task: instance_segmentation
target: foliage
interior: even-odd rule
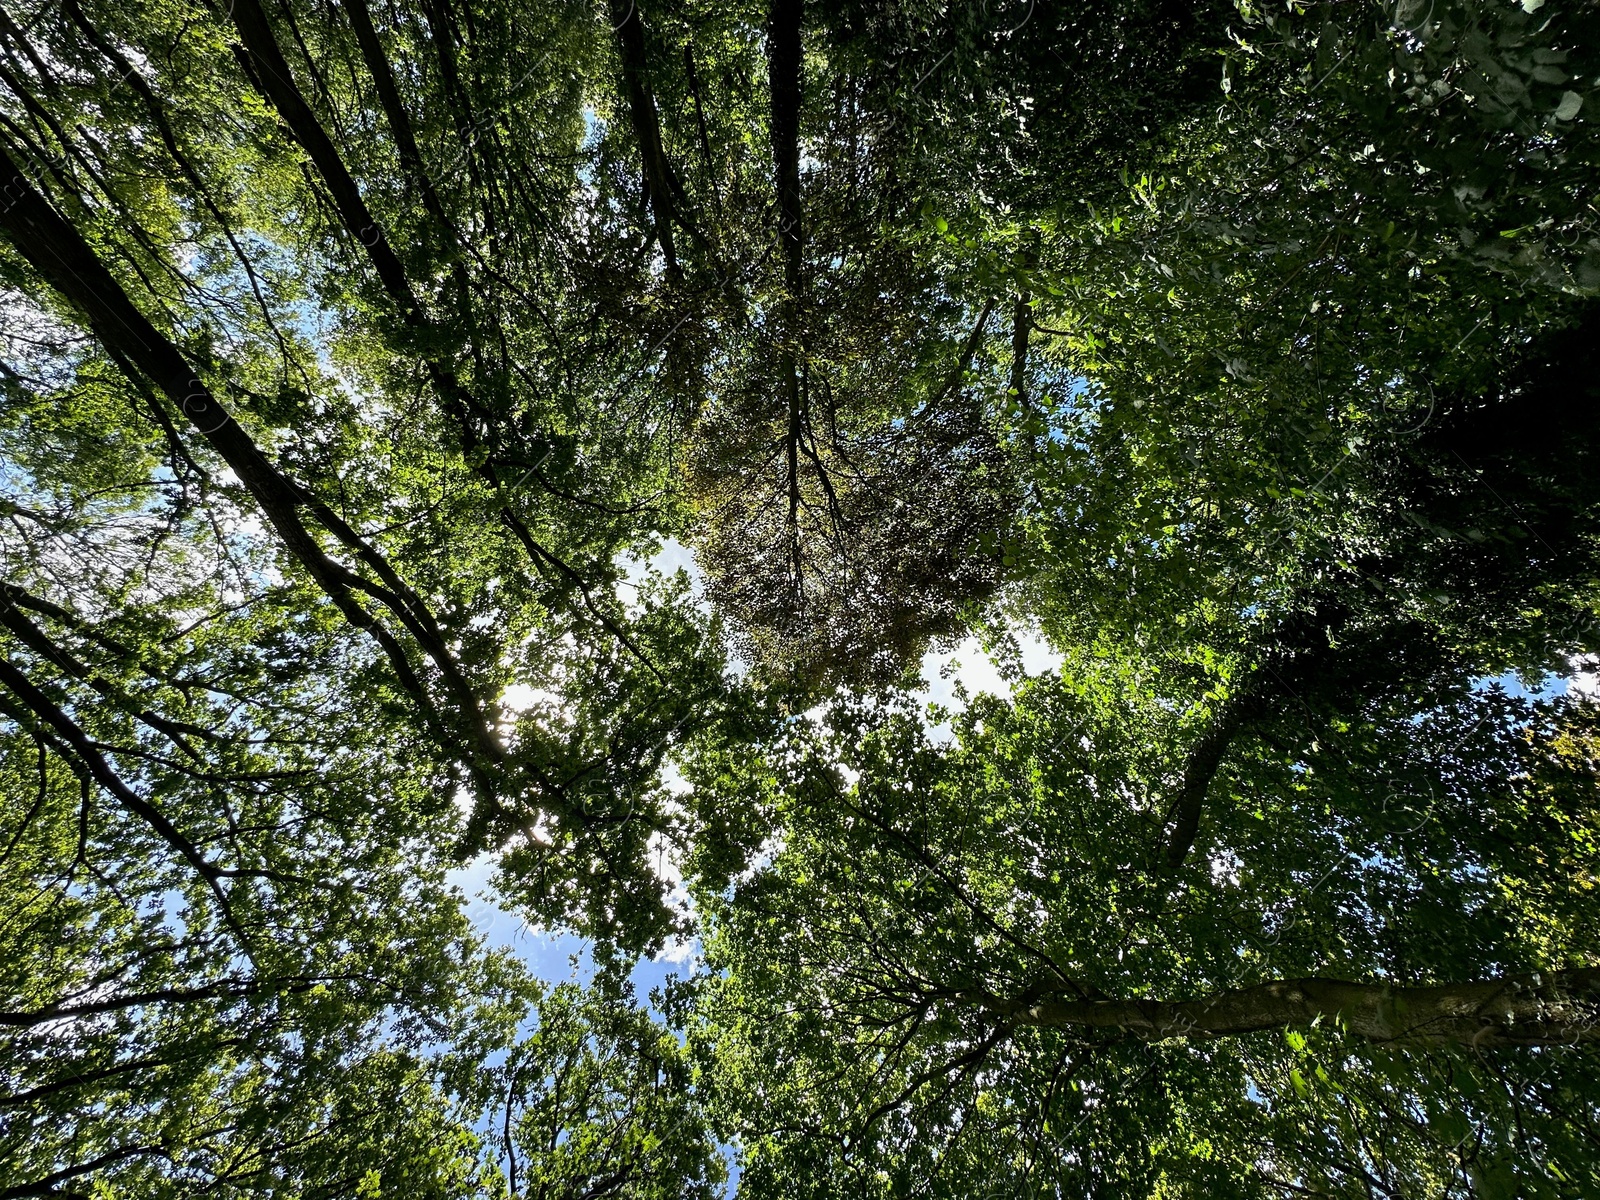
[[[1150,1039],[1127,1029],[1040,1026],[1028,1009],[1048,997],[1206,997],[1251,980],[1325,975],[1397,985],[1591,962],[1584,930],[1595,921],[1595,709],[1519,703],[1497,690],[1467,694],[1427,716],[1351,727],[1307,761],[1265,752],[1239,758],[1223,783],[1208,849],[1171,876],[1159,857],[1165,765],[1149,756],[1171,718],[1155,704],[1135,716],[1041,678],[1012,705],[985,697],[956,719],[954,746],[935,748],[912,712],[835,708],[826,727],[796,726],[783,746],[708,785],[767,794],[785,839],[767,867],[729,892],[700,897],[712,933],[700,1028],[724,1112],[747,1136],[746,1186],[758,1194],[1054,1194],[1210,1194],[1257,1181],[1316,1179],[1331,1194],[1362,1194],[1371,1172],[1389,1192],[1451,1193],[1503,1160],[1528,1194],[1580,1194],[1592,1162],[1569,1105],[1593,1104],[1587,1051],[1551,1047],[1493,1058],[1447,1046],[1374,1046],[1336,1026],[1230,1036]],[[1462,1128],[1448,1139],[1428,1133],[1433,1123]],[[1564,862],[1552,871],[1542,858],[1558,845]]]
[[[0,20],[0,1196],[230,1195],[639,1198],[718,1195],[732,1154],[747,1196],[1587,1196],[1600,1189],[1599,709],[1551,682],[1600,657],[1600,247],[1593,221],[1600,17],[1577,0],[1039,5],[371,0],[24,0]],[[472,933],[450,872],[471,862],[493,870],[499,899],[532,925],[589,939],[594,981],[548,986]],[[972,634],[1001,657],[1011,692],[926,710],[918,659]],[[639,1004],[629,965],[696,936],[703,968]],[[1060,665],[1026,679],[1015,640],[1038,629]],[[666,544],[694,550],[695,577],[648,565]]]

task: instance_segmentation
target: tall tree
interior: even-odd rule
[[[761,796],[783,836],[769,863],[732,887],[704,890],[709,962],[697,1027],[725,1120],[742,1135],[746,1189],[753,1195],[1029,1194],[1253,1194],[1309,1188],[1328,1194],[1581,1194],[1595,1180],[1593,1063],[1600,1005],[1591,941],[1596,801],[1595,708],[1590,702],[1537,706],[1493,690],[1467,693],[1427,714],[1353,724],[1319,754],[1258,753],[1228,770],[1229,805],[1204,856],[1172,877],[1160,851],[1169,775],[1158,751],[1173,717],[1154,702],[1137,713],[1041,678],[1013,705],[988,697],[955,720],[955,745],[933,747],[913,712],[837,705],[825,724],[796,725],[763,756],[709,755],[690,771],[699,786],[739,804]]]

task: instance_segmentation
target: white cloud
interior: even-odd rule
[[[965,707],[956,696],[956,683],[960,683],[971,697],[984,693],[1004,698],[1012,695],[1012,688],[994,659],[985,651],[979,637],[969,636],[952,650],[943,653],[931,651],[924,655],[921,666],[925,686],[918,696],[924,704],[936,703],[959,712]],[[1016,641],[1024,676],[1031,677],[1056,670],[1063,660],[1036,631],[1012,630],[1011,635]],[[930,725],[930,735],[936,742],[948,742],[951,736],[948,724]]]
[[[614,562],[624,573],[624,578],[617,582],[617,596],[625,604],[630,603],[651,572],[669,576],[681,569],[689,575],[693,597],[704,606],[704,577],[694,558],[693,552],[674,537],[665,539],[655,553],[647,558],[631,554],[620,554]]]
[[[701,957],[701,946],[698,937],[675,937],[667,942],[661,951],[654,956],[655,962],[683,965],[697,966]]]
[[[1566,691],[1570,694],[1576,694],[1592,700],[1600,700],[1600,663],[1591,658],[1576,658],[1571,661],[1571,666],[1575,673],[1566,680]]]

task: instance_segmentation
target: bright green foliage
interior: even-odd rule
[[[713,786],[765,792],[784,839],[767,866],[729,892],[701,897],[712,933],[699,1027],[725,1116],[746,1135],[746,1186],[759,1195],[1029,1194],[1139,1195],[1255,1194],[1266,1181],[1314,1179],[1332,1195],[1362,1195],[1369,1171],[1399,1194],[1455,1194],[1481,1172],[1510,1171],[1527,1195],[1577,1195],[1594,1185],[1594,1161],[1577,1113],[1595,1102],[1591,1051],[1553,1046],[1484,1058],[1456,1047],[1371,1048],[1331,1027],[1152,1042],[1116,1029],[1038,1028],[1016,1009],[1051,995],[1167,998],[1211,995],[1253,980],[1321,975],[1407,984],[1590,962],[1597,898],[1595,713],[1534,708],[1494,691],[1466,697],[1417,723],[1404,719],[1342,730],[1338,744],[1297,763],[1266,752],[1242,757],[1212,794],[1218,810],[1207,850],[1171,877],[1159,861],[1162,764],[1148,754],[1171,721],[1160,709],[1120,713],[1040,679],[1012,706],[985,699],[956,720],[953,747],[934,749],[911,713],[834,709],[827,727],[798,725],[768,760]]]
[[[394,0],[21,0],[0,18],[0,1196],[661,1197],[718,1195],[731,1153],[747,1196],[1586,1197],[1600,1191],[1600,726],[1592,700],[1519,692],[1600,653],[1599,15],[1578,0],[1011,3]],[[486,856],[505,902],[534,925],[591,939],[597,980],[549,987],[473,937],[448,871]],[[1014,692],[927,714],[912,669],[923,652],[972,632],[1001,651]],[[627,964],[698,934],[705,968],[638,1005]],[[641,566],[669,537],[694,550],[703,585]],[[1061,665],[1024,682],[1013,636],[1039,628]]]
[[[492,1023],[458,1041],[458,1052],[446,1062],[446,1074],[489,1119],[488,1139],[506,1165],[506,1181],[512,1195],[561,1196],[611,1195],[636,1200],[715,1196],[727,1170],[710,1137],[706,1115],[692,1091],[692,1069],[680,1040],[636,1005],[630,985],[604,974],[589,991],[570,983],[534,991],[539,1023],[530,1034],[503,1048]],[[484,1070],[484,1054],[501,1047],[495,1067]]]

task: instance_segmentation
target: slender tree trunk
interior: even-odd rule
[[[692,41],[684,46],[684,58],[686,74],[694,103],[702,162],[714,201],[720,209],[720,192],[717,173],[714,167],[700,83],[696,65]]]
[[[674,208],[672,182],[661,139],[658,111],[647,81],[645,40],[637,0],[611,0],[612,25],[615,30],[631,121],[641,154],[644,178],[661,248],[669,271],[676,273],[678,266],[673,239]]]
[[[1031,306],[1029,293],[1023,292],[1016,299],[1013,310],[1012,358],[1009,388],[1015,396],[1019,406],[1027,405],[1026,373],[1029,345]]]
[[[779,234],[787,287],[792,297],[799,297],[802,287],[802,225],[799,168],[799,123],[803,89],[801,30],[803,0],[773,0],[769,15],[768,42],[770,98],[770,127],[779,213]]]
[[[313,162],[329,191],[343,223],[363,245],[384,286],[410,319],[421,318],[421,307],[402,266],[383,229],[370,211],[332,142],[301,93],[264,12],[257,0],[231,0],[229,10],[242,45],[253,65],[255,80]]]
[[[770,102],[770,126],[778,216],[779,247],[784,269],[785,292],[781,321],[784,344],[780,357],[779,369],[787,405],[787,453],[790,556],[797,602],[803,602],[803,557],[799,531],[800,487],[798,475],[801,439],[804,434],[804,399],[800,375],[800,306],[803,289],[803,236],[799,166],[799,122],[803,88],[801,34],[804,0],[773,0],[767,25]]]
[[[1179,1002],[1076,998],[1053,994],[1026,1001],[988,1005],[1016,1025],[1120,1029],[1142,1039],[1190,1038],[1206,1039],[1310,1025],[1315,1020],[1337,1022],[1371,1043],[1463,1044],[1475,1047],[1574,1043],[1600,1040],[1600,966],[1431,986],[1403,987],[1380,982],[1352,982],[1314,977],[1270,982]]]

